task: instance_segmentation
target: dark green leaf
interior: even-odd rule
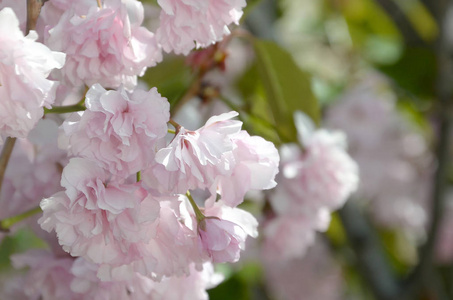
[[[295,141],[297,135],[293,119],[293,115],[294,111],[298,110],[302,111],[311,117],[315,123],[319,123],[319,108],[318,103],[311,90],[309,76],[298,67],[290,54],[274,42],[261,40],[255,40],[254,45],[257,58],[257,65],[259,77],[263,85],[267,103],[271,110],[275,123],[278,127],[283,135],[291,139],[283,142]]]

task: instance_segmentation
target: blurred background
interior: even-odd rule
[[[284,196],[276,190],[263,193],[249,194],[242,207],[255,215],[261,224],[260,238],[249,241],[239,263],[231,265],[218,265],[217,270],[225,275],[225,281],[209,291],[210,299],[281,299],[324,300],[357,299],[453,299],[453,175],[451,142],[453,50],[453,1],[440,0],[248,0],[241,24],[231,29],[232,34],[223,41],[207,49],[195,51],[188,57],[167,55],[161,64],[148,70],[141,82],[142,86],[155,87],[169,99],[175,120],[189,129],[195,129],[203,125],[209,116],[231,110],[239,111],[246,130],[274,142],[280,149],[299,142],[293,115],[295,111],[301,111],[311,118],[317,128],[343,132],[346,137],[348,153],[358,164],[360,182],[357,189],[340,209],[329,209],[323,219],[323,225],[308,226],[305,219],[288,224],[289,219],[279,213]],[[20,229],[13,235],[5,237],[0,247],[0,272],[10,269],[9,255],[32,247],[45,247],[30,230]],[[159,9],[154,1],[142,1],[146,5],[147,25],[151,30],[158,26]]]

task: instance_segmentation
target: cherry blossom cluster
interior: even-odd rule
[[[0,144],[6,143],[6,138],[18,138],[10,163],[14,165],[14,170],[8,167],[2,191],[2,218],[12,216],[39,203],[43,212],[37,223],[45,230],[32,226],[37,235],[49,243],[51,250],[35,250],[12,258],[15,267],[28,267],[30,272],[17,278],[17,287],[24,283],[27,288],[10,291],[13,298],[72,299],[207,299],[206,289],[220,282],[221,278],[213,272],[213,263],[238,262],[248,236],[256,237],[258,222],[250,213],[238,208],[248,191],[270,189],[276,186],[275,177],[279,170],[279,154],[274,145],[258,136],[251,136],[243,129],[235,111],[212,116],[200,129],[190,131],[171,119],[169,101],[154,88],[143,90],[137,88],[137,78],[163,59],[162,51],[187,54],[196,47],[205,47],[220,40],[229,32],[228,25],[239,22],[246,1],[207,0],[194,2],[166,0],[158,1],[161,8],[160,25],[155,34],[143,26],[144,10],[141,2],[134,0],[52,0],[46,1],[37,20],[36,29],[24,35],[26,16],[25,1],[5,1],[0,2]],[[80,108],[70,114],[44,114],[61,105],[70,105]]]
[[[342,207],[351,194],[356,191],[358,184],[358,167],[346,151],[346,142],[345,135],[339,131],[330,131],[323,129],[317,129],[307,115],[297,111],[294,116],[299,136],[299,144],[290,144],[284,145],[280,148],[281,162],[280,167],[281,171],[277,178],[278,185],[271,193],[269,200],[275,216],[265,223],[263,253],[264,258],[270,260],[277,259],[283,261],[302,257],[306,251],[315,241],[315,233],[327,230],[330,223],[330,213]]]
[[[411,239],[420,240],[425,237],[425,227],[428,220],[427,213],[431,187],[431,179],[434,169],[434,161],[427,142],[426,135],[397,109],[397,97],[391,90],[390,85],[386,78],[379,74],[369,73],[358,84],[349,89],[338,102],[331,106],[326,115],[325,121],[329,127],[341,129],[347,134],[352,156],[357,162],[360,168],[361,180],[355,197],[369,204],[369,211],[375,222],[384,227],[391,228],[401,228]]]

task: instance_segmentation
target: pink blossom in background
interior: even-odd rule
[[[65,11],[55,26],[48,29],[48,36],[44,42],[52,49],[65,52],[67,56],[66,64],[62,70],[63,80],[66,84],[76,86],[85,85],[89,86],[98,83],[107,88],[117,88],[122,84],[128,89],[133,89],[137,83],[137,75],[142,76],[147,67],[153,66],[162,59],[162,54],[153,34],[145,28],[140,26],[144,16],[143,7],[140,2],[133,0],[126,1],[116,0],[107,0],[103,2],[102,8],[97,7],[97,2],[92,0],[92,5],[83,12],[73,7]]]
[[[327,230],[330,220],[330,213],[342,207],[347,199],[357,188],[359,178],[357,165],[346,152],[346,139],[343,133],[336,131],[329,131],[322,129],[315,129],[314,125],[309,118],[301,113],[295,113],[295,120],[299,135],[300,145],[288,144],[281,146],[280,151],[281,158],[280,172],[276,180],[279,184],[270,194],[269,200],[275,215],[264,227],[264,248],[267,253],[268,259],[272,260],[273,255],[289,259],[303,256],[309,246],[313,243],[315,232]]]
[[[155,87],[149,91],[136,90],[132,93],[127,93],[123,88],[107,91],[96,83],[87,93],[85,103],[87,111],[72,114],[63,124],[60,139],[60,147],[67,149],[70,155],[79,156],[91,159],[107,170],[124,178],[146,168],[153,161],[156,150],[156,142],[167,135],[167,124],[170,115],[168,101],[159,94]]]
[[[439,231],[437,241],[435,247],[435,259],[439,264],[450,265],[453,261],[453,233],[452,229],[453,223],[453,190],[448,190],[446,194],[445,200],[444,211],[441,222],[439,227]]]
[[[190,269],[190,275],[177,277],[165,277],[161,281],[157,282],[138,273],[134,273],[131,279],[118,281],[102,281],[96,277],[97,267],[83,259],[79,258],[74,261],[71,271],[75,277],[71,283],[71,289],[81,295],[87,300],[93,299],[110,300],[140,300],[144,299],[161,300],[178,300],[209,299],[206,290],[215,286],[223,280],[223,276],[214,272],[213,266],[209,263],[205,263],[202,270],[198,270],[192,265]]]
[[[288,260],[303,257],[312,244],[314,243],[316,231],[320,231],[320,228],[316,226],[317,219],[317,215],[303,214],[295,216],[291,215],[283,215],[263,223],[263,240],[261,245],[263,258],[270,261],[277,259],[282,260]],[[325,221],[330,222],[330,218]],[[325,230],[325,225],[323,229]]]
[[[381,75],[372,73],[366,76],[343,95],[341,99],[329,108],[326,115],[326,122],[329,127],[343,130],[348,136],[348,141],[351,155],[357,162],[360,168],[361,180],[355,197],[370,204],[368,209],[375,221],[381,225],[390,228],[401,228],[408,234],[418,239],[423,238],[427,218],[426,214],[427,204],[431,188],[430,183],[434,168],[433,159],[427,144],[426,138],[418,128],[396,109],[396,96],[391,90],[386,78]]]
[[[22,254],[17,254],[12,257],[14,267],[18,269],[28,267],[29,269],[25,274],[7,279],[2,279],[0,283],[9,288],[1,290],[0,295],[10,297],[7,299],[35,299],[56,300],[64,299],[91,300],[136,300],[151,299],[155,300],[208,299],[206,290],[215,286],[223,280],[223,276],[214,272],[213,266],[209,263],[203,264],[202,269],[198,270],[192,265],[190,269],[190,275],[178,277],[165,277],[159,282],[134,272],[129,280],[101,281],[97,276],[98,266],[82,258],[75,258],[68,256],[57,256],[46,250],[30,250]]]
[[[356,164],[349,156],[345,150],[345,136],[339,132],[329,132],[325,130],[317,130],[305,145],[303,150],[294,145],[285,145],[281,150],[281,177],[279,177],[279,185],[274,193],[279,194],[279,190],[283,189],[283,192],[289,197],[285,199],[280,199],[277,195],[271,197],[271,202],[275,210],[281,212],[290,213],[303,212],[307,210],[325,207],[331,210],[335,210],[341,207],[345,202],[351,193],[356,190],[358,182],[358,169]]]
[[[158,4],[162,7],[162,11],[160,15],[160,26],[156,32],[156,36],[163,49],[167,52],[173,51],[177,54],[182,54],[187,55],[190,51],[196,47],[206,47],[215,42],[219,41],[230,32],[227,26],[233,23],[238,24],[239,20],[242,15],[242,10],[246,4],[245,0],[209,0],[193,1],[171,0],[159,0]]]
[[[29,299],[44,299],[49,300],[68,299],[75,300],[80,299],[80,295],[76,295],[71,291],[70,286],[73,276],[70,272],[74,259],[68,255],[61,257],[55,257],[50,251],[38,249],[33,249],[21,254],[16,254],[11,257],[13,266],[17,269],[28,267],[29,271],[25,277],[22,288]],[[13,296],[15,300],[16,295]]]
[[[191,300],[195,299],[200,300],[205,300],[209,299],[206,290],[215,287],[224,279],[222,275],[214,271],[214,266],[210,263],[204,263],[201,270],[196,269],[192,264],[190,271],[190,275],[186,276],[176,277],[176,276],[164,278],[161,282],[153,284],[152,299],[161,300]]]
[[[320,237],[317,237],[315,242],[304,257],[290,260],[281,259],[277,256],[272,260],[264,260],[266,284],[267,289],[276,299],[287,300],[336,300],[345,299],[343,293],[343,280],[341,272],[341,267],[334,259],[331,252],[328,247]]]
[[[0,141],[8,136],[19,137],[26,137],[29,132],[43,116],[43,107],[50,108],[55,99],[56,84],[46,78],[53,69],[62,67],[65,60],[65,54],[51,51],[45,46],[34,41],[38,38],[33,30],[25,38],[19,27],[19,21],[11,8],[7,7],[0,11],[0,100]]]
[[[294,214],[315,211],[325,208],[331,211],[340,208],[351,194],[357,189],[358,181],[358,168],[356,164],[346,152],[346,138],[343,133],[323,130],[313,130],[300,124],[298,128],[303,149],[293,144],[282,146],[280,151],[281,157],[281,172],[277,179],[279,183],[270,200],[275,211],[282,214]]]

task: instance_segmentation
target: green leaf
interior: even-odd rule
[[[378,66],[380,70],[392,78],[400,87],[417,96],[424,98],[432,98],[435,93],[436,66],[437,64],[435,54],[432,49],[421,47],[407,47],[398,61],[391,65],[384,65]]]
[[[267,103],[271,110],[274,121],[285,137],[289,137],[290,140],[285,140],[284,142],[296,141],[297,135],[296,129],[293,120],[293,115],[294,111],[298,110],[302,111],[312,118],[315,123],[319,123],[320,117],[318,103],[312,92],[310,83],[309,76],[297,66],[291,54],[273,42],[255,39],[254,44],[257,60],[258,74],[264,88]]]
[[[156,66],[151,68],[148,68],[145,74],[142,78],[150,87],[157,87],[159,93],[168,99],[172,108],[176,101],[183,95],[190,83],[191,76],[190,73],[190,69],[185,63],[185,58],[180,56],[166,56],[163,61]]]

